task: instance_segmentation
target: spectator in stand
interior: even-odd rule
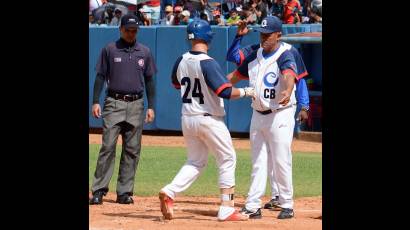
[[[248,5],[245,5],[242,9],[242,19],[245,20],[248,25],[252,25],[256,23],[257,21],[257,19],[256,10]]]
[[[157,24],[159,23],[160,15],[160,0],[151,0],[146,2],[145,2],[143,6],[145,12],[150,14],[148,16],[150,19],[150,24]]]
[[[207,14],[206,14],[203,12],[201,12],[200,15],[200,19],[207,21],[209,23],[208,17]]]
[[[215,9],[215,7],[210,4],[208,0],[202,0],[203,6],[203,8],[202,12],[206,14],[208,19],[208,21],[212,21],[213,19],[213,15],[212,13]]]
[[[165,7],[169,5],[173,7],[176,5],[177,1],[175,0],[160,0],[161,10],[161,18],[165,18]]]
[[[140,15],[140,23],[142,23],[138,25],[141,25],[146,26],[150,26],[151,24],[151,20],[150,15],[149,15],[151,11],[143,8],[143,7],[139,9]]]
[[[236,9],[232,9],[230,12],[230,17],[227,19],[226,24],[230,26],[233,25],[237,25],[237,23],[241,20]]]
[[[282,21],[283,13],[283,7],[284,9],[282,2],[282,0],[273,0],[271,7],[270,6],[269,11],[272,15],[277,17],[281,19]]]
[[[308,14],[309,18],[308,23],[313,24],[319,23],[322,24],[322,18],[320,13],[316,11],[310,9],[309,11],[308,9]]]
[[[309,23],[322,23],[322,0],[312,0],[308,6],[310,7],[308,9]]]
[[[224,26],[225,24],[223,17],[221,17],[221,14],[219,10],[215,10],[211,13],[213,14],[213,19],[210,23],[210,25],[213,25]]]
[[[174,24],[172,25],[179,25],[180,23],[181,17],[181,13],[183,10],[182,6],[175,6],[174,11]]]
[[[283,15],[282,20],[284,24],[296,24],[301,22],[301,19],[299,15],[301,10],[301,7],[298,1],[294,0],[282,0],[282,3],[284,7],[283,11]]]
[[[257,24],[261,24],[262,19],[266,17],[267,15],[268,6],[267,5],[266,0],[253,0],[252,8],[254,8],[256,12],[257,20]]]
[[[144,14],[142,13],[143,9],[143,7],[142,9],[143,4],[137,4],[135,14],[138,21],[139,22],[137,22],[139,26],[141,26],[145,25],[145,23]]]
[[[95,22],[94,16],[93,16],[92,12],[89,12],[89,26],[92,25],[96,25]]]
[[[181,25],[187,25],[192,21],[194,20],[190,18],[190,12],[188,10],[184,10],[181,14],[180,26]]]
[[[226,16],[230,14],[231,10],[236,9],[238,7],[242,6],[243,2],[243,0],[224,0],[224,3],[222,5],[222,15]]]
[[[174,24],[174,20],[175,16],[173,14],[173,7],[169,5],[165,7],[165,14],[166,12],[165,21],[165,25],[172,25]]]
[[[114,11],[114,16],[112,20],[111,21],[110,26],[119,26],[121,17],[122,15],[122,11],[120,9],[116,8]]]

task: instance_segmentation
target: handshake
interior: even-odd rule
[[[251,97],[253,99],[257,98],[256,97],[255,91],[254,88],[250,87],[246,87],[244,88],[239,88],[240,92],[240,97]]]

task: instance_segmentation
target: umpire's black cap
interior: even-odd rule
[[[126,14],[128,15],[124,15],[121,19],[120,26],[126,28],[124,29],[133,28],[139,28],[138,21],[137,17],[136,16],[131,14]]]

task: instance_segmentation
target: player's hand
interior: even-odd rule
[[[249,87],[245,87],[244,89],[245,93],[245,97],[250,97],[255,100],[256,98],[256,96],[254,88]]]
[[[101,108],[99,104],[97,103],[98,104],[93,104],[92,109],[92,113],[93,117],[98,118],[102,117],[101,116]]]
[[[278,103],[284,106],[288,104],[290,100],[290,96],[291,94],[286,90],[285,90],[281,92],[282,98]]]
[[[242,36],[246,35],[249,31],[248,27],[247,26],[247,21],[245,20],[239,20],[237,26],[238,24],[237,35]]]
[[[308,112],[304,110],[301,110],[298,115],[298,119],[297,117],[298,121],[300,121],[302,123],[308,120]]]
[[[152,109],[147,109],[145,121],[145,123],[150,123],[154,120],[155,116],[154,110]]]

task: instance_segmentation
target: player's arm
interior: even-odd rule
[[[300,107],[301,108],[299,113],[298,116],[298,120],[301,122],[303,122],[307,120],[309,115],[308,113],[309,109],[309,97],[308,90],[307,88],[305,78],[304,80],[303,78],[298,81],[297,82],[296,86],[297,100],[298,104]]]
[[[296,96],[298,105],[302,108],[307,111],[309,108],[309,96],[308,91],[304,77],[308,75],[308,73],[302,57],[298,51],[294,46],[290,50],[294,57],[297,69],[297,74],[298,74],[297,78],[296,87]]]
[[[174,87],[175,88],[179,90],[181,87],[181,85],[177,78],[177,72],[180,61],[181,63],[182,57],[182,56],[178,58],[174,64],[171,75],[171,80],[172,84]]]
[[[297,70],[296,63],[294,57],[291,53],[290,51],[286,51],[279,57],[278,61],[278,65],[280,70],[282,74],[282,79],[284,83],[286,89],[281,92],[282,97],[280,101],[278,103],[282,105],[286,105],[290,101],[290,97],[296,81],[297,81]]]
[[[309,111],[309,95],[308,90],[305,79],[301,78],[303,79],[299,79],[296,84],[297,100],[299,106],[307,111],[308,109]]]
[[[253,97],[254,95],[253,89],[249,88],[237,88],[233,87],[231,82],[225,77],[219,65],[216,61],[212,59],[207,59],[209,60],[204,60],[200,62],[202,72],[204,76],[207,86],[216,93],[219,97],[227,99],[237,99],[243,97]]]

